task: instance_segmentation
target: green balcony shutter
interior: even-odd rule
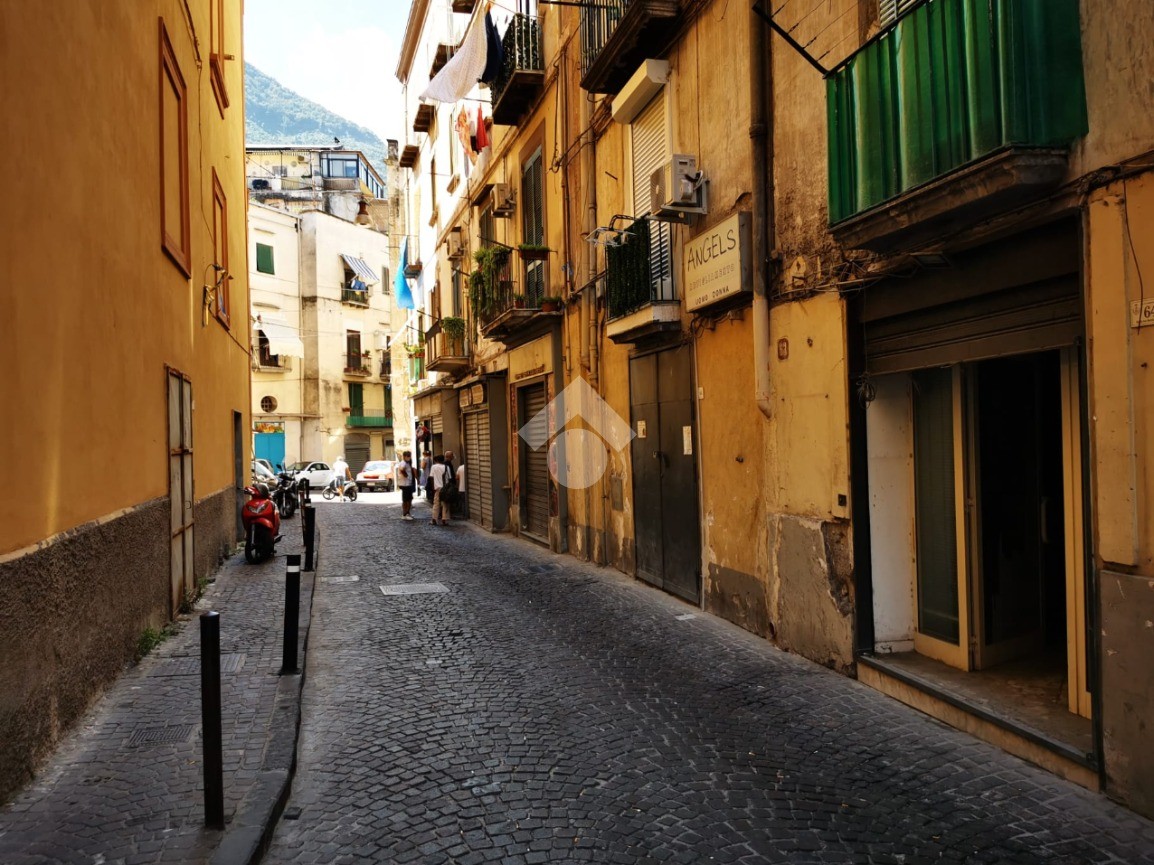
[[[260,243],[256,243],[257,272],[271,274],[275,274],[274,263],[274,250],[272,246]]]

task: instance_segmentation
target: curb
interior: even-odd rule
[[[261,768],[230,822],[210,860],[211,865],[257,865],[268,848],[276,825],[290,796],[296,767],[296,758],[301,719],[301,697],[305,679],[308,642],[316,583],[316,559],[314,559],[314,571],[301,573],[302,583],[299,629],[300,672],[282,675],[278,683],[274,714],[270,724]]]

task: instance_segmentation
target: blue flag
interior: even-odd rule
[[[416,306],[405,275],[408,262],[407,248],[408,242],[406,237],[402,244],[400,261],[396,271],[395,282],[395,292],[397,305],[401,308],[412,309]]]

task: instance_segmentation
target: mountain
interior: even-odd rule
[[[336,114],[288,89],[250,64],[245,63],[246,146],[304,145],[313,146],[333,146],[335,136],[346,149],[362,151],[382,175],[386,174],[385,158],[386,145],[375,133]]]

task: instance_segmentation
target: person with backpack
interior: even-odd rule
[[[433,491],[432,514],[430,524],[445,526],[449,515],[449,502],[442,500],[442,492],[450,476],[444,455],[438,454],[433,457],[433,465],[429,472],[429,481]]]

